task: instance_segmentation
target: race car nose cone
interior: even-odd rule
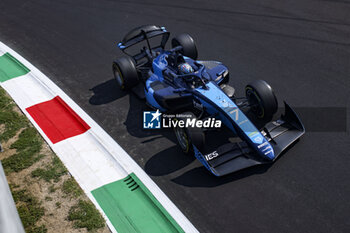
[[[270,148],[263,152],[265,156],[269,158],[271,160],[273,160],[275,157],[275,155],[272,147],[270,145]]]
[[[251,138],[251,139],[254,143],[256,147],[256,148],[261,155],[266,158],[270,160],[273,160],[275,157],[274,151],[271,145],[262,135],[258,134],[257,135]]]

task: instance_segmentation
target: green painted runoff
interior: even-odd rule
[[[182,229],[146,187],[133,172],[125,178],[103,186],[92,191],[93,195],[115,228],[120,233],[136,233],[140,232],[147,233],[161,233],[184,232]]]
[[[8,53],[3,54],[5,55],[0,56],[0,82],[4,82],[10,79],[21,76],[26,74],[31,71],[26,67],[10,54]]]

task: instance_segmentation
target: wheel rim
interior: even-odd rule
[[[189,146],[188,137],[186,132],[184,128],[182,128],[176,127],[175,130],[175,134],[179,143],[180,147],[186,152],[188,152]]]

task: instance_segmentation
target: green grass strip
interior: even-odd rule
[[[104,227],[105,225],[105,221],[96,208],[91,202],[84,201],[79,199],[79,203],[71,208],[69,212],[68,220],[73,221],[74,221],[74,226],[77,228],[87,228],[87,230],[93,232],[99,228]],[[56,203],[56,206],[61,205]]]
[[[103,186],[91,192],[115,228],[120,233],[135,233],[139,232],[148,233],[161,233],[184,232],[176,222],[146,187],[138,178],[135,174],[132,173],[125,178]]]
[[[0,82],[3,82],[13,78],[21,76],[26,74],[31,71],[26,67],[10,54],[8,53],[3,54],[5,55],[0,56]]]
[[[2,160],[2,162],[6,173],[14,172],[18,172],[29,167],[39,160],[44,156],[39,153],[42,147],[43,141],[34,127],[30,127],[25,129],[20,133],[18,139],[9,147],[12,149],[16,149],[16,154]],[[2,112],[0,110],[0,117]]]

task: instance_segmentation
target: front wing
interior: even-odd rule
[[[280,155],[284,151],[292,144],[300,138],[305,132],[305,128],[297,115],[289,105],[285,101],[285,112],[278,120],[270,122],[265,126],[261,132],[269,142],[274,150],[275,156],[274,160],[269,160],[262,158],[245,142],[243,141],[235,143],[228,143],[219,147],[214,151],[205,155],[203,155],[194,145],[195,155],[208,170],[217,176],[221,176],[241,170],[250,167],[261,164],[273,163]]]

